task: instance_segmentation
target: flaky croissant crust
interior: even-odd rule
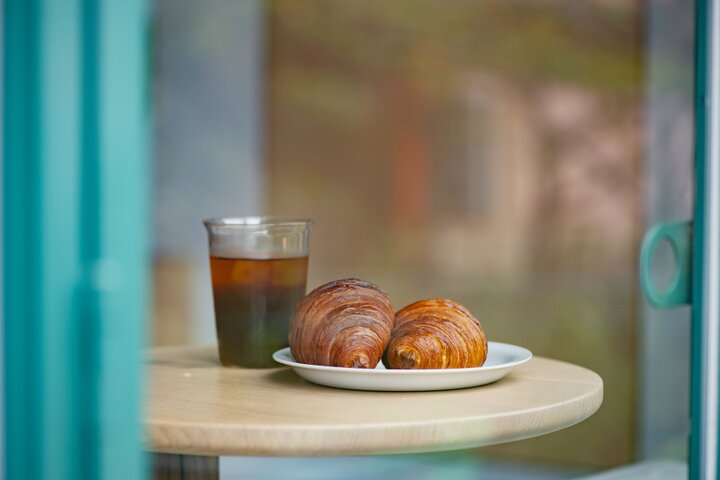
[[[427,299],[410,304],[397,312],[391,340],[384,357],[384,363],[387,368],[400,369],[434,369],[479,367],[485,362],[487,355],[487,341],[485,333],[479,321],[462,305],[447,299]]]
[[[394,312],[387,294],[374,284],[358,279],[344,279],[331,282],[316,288],[300,302],[291,321],[289,340],[291,351],[295,359],[302,363],[331,366],[358,368],[376,368],[389,341],[394,321]]]

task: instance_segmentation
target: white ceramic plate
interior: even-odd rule
[[[331,387],[358,390],[389,391],[422,391],[456,389],[483,385],[496,381],[508,374],[513,368],[530,360],[532,353],[527,349],[509,344],[488,341],[488,356],[483,366],[472,368],[419,370],[397,370],[385,369],[381,362],[375,369],[360,369],[323,366],[300,363],[293,358],[289,347],[279,350],[272,355],[276,362],[292,367],[297,374],[310,382]]]

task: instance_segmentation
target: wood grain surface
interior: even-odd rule
[[[603,383],[600,377],[588,369],[555,360],[537,357],[513,370],[507,377],[493,384],[469,389],[432,392],[369,392],[342,390],[313,385],[301,379],[290,368],[264,369],[222,368],[214,347],[169,347],[154,349],[148,353],[147,397],[145,427],[147,449],[156,452],[199,455],[339,455],[405,453],[450,450],[507,442],[541,435],[574,425],[592,415],[602,404]]]

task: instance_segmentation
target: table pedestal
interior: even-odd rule
[[[215,456],[200,456],[168,454],[152,454],[153,476],[153,480],[219,480],[219,457]]]

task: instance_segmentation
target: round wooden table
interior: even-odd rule
[[[290,368],[258,369],[223,368],[219,365],[215,347],[173,347],[152,350],[148,356],[148,382],[145,427],[147,448],[153,452],[194,457],[163,456],[167,468],[189,469],[190,461],[216,476],[218,455],[313,456],[381,454],[439,451],[481,446],[523,439],[548,433],[576,424],[592,415],[603,402],[603,380],[589,369],[539,356],[516,368],[506,377],[493,384],[469,389],[429,392],[371,392],[343,390],[314,385],[298,377]]]

